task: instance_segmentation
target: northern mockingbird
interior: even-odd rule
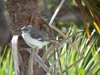
[[[22,33],[22,37],[26,43],[26,44],[32,48],[36,48],[41,49],[42,48],[49,43],[50,39],[49,41],[49,37],[42,32],[37,29],[32,27],[33,26],[23,26],[25,27],[21,28]]]

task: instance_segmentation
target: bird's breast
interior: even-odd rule
[[[33,38],[28,34],[24,33],[24,35],[22,32],[22,36],[24,40],[26,43],[27,44],[31,47],[33,48],[33,45],[35,47],[42,48],[44,46],[44,42],[38,41],[38,40]]]

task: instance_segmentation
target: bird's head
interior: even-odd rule
[[[21,31],[25,33],[29,33],[32,29],[32,26],[25,26],[21,28]]]

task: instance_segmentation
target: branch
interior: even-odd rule
[[[14,60],[14,63],[15,75],[20,75],[19,65],[18,52],[18,47],[17,49],[18,41],[18,35],[14,35],[11,41],[12,47],[12,52]]]
[[[65,1],[66,0],[62,0],[58,6],[56,10],[49,23],[49,25],[52,25],[53,22],[58,13],[62,6]]]
[[[50,28],[54,29],[56,31],[60,34],[65,38],[66,38],[66,35],[60,30],[56,27],[52,25],[53,22],[58,13],[62,6],[65,1],[66,0],[62,0],[58,6],[56,10],[51,19],[49,23]]]

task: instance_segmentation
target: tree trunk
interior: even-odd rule
[[[49,31],[47,27],[48,27],[47,24],[47,23],[43,18],[41,15],[38,4],[38,0],[7,0],[7,5],[11,20],[11,25],[10,23],[11,30],[14,36],[15,35],[20,35],[21,33],[21,32],[17,30],[24,26],[31,24],[31,25],[36,27],[41,30],[43,30],[43,29],[47,31],[49,34]],[[28,47],[23,40],[21,36],[18,41],[18,49],[19,55],[20,55],[22,59],[22,63],[19,64],[20,72],[18,75],[28,75],[28,67],[29,55],[30,55],[25,49],[25,48],[29,48]],[[34,63],[33,65],[34,75],[44,75],[47,73],[37,64],[39,63]],[[42,50],[38,51],[40,52],[40,56],[43,51],[44,50]]]

